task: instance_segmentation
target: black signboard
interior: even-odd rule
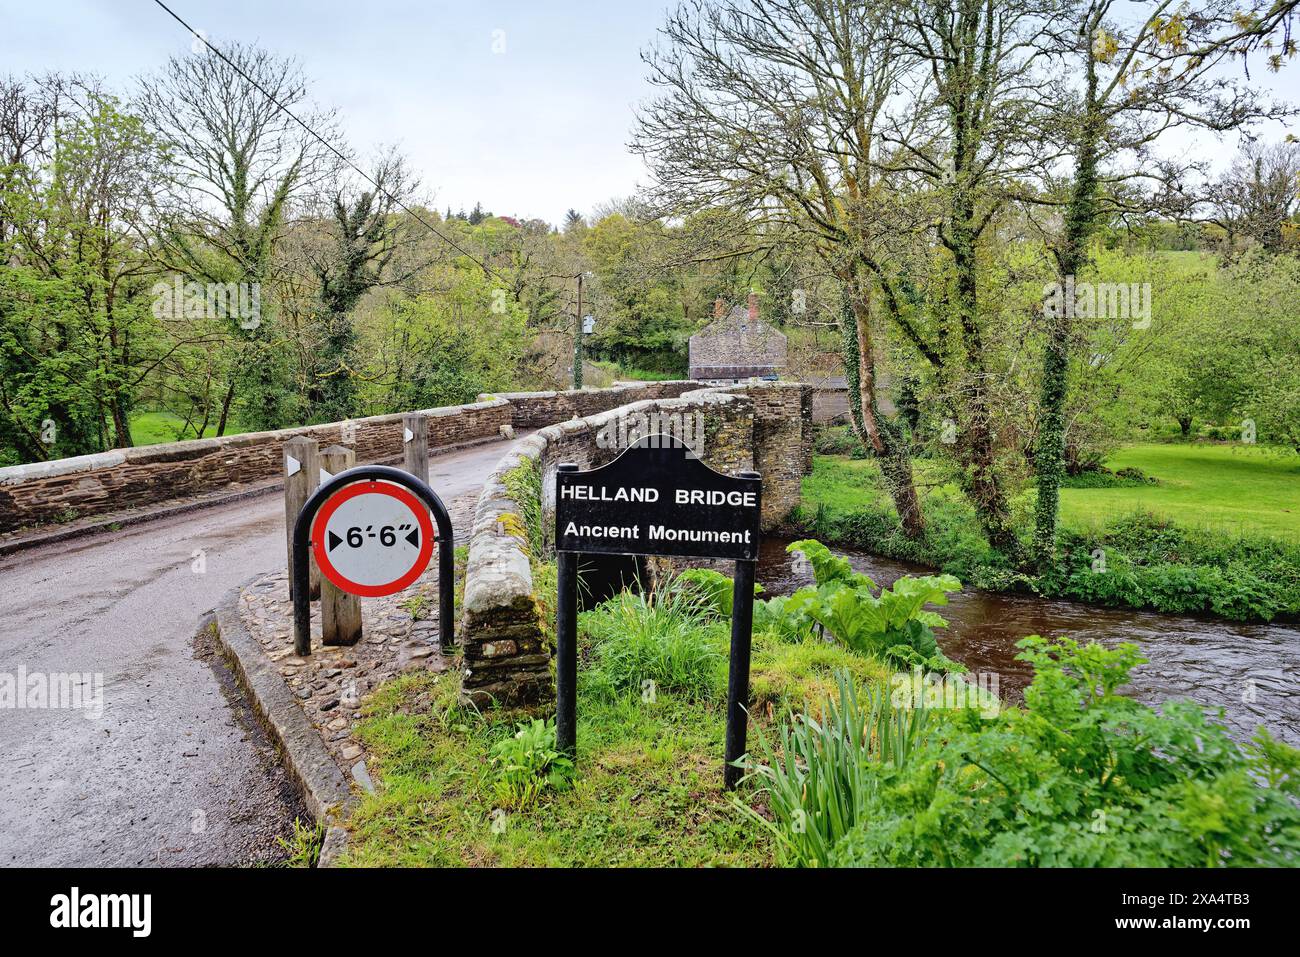
[[[736,764],[745,752],[755,566],[759,554],[761,510],[761,478],[755,471],[729,477],[709,468],[686,446],[671,436],[653,434],[642,438],[607,466],[584,472],[572,464],[560,464],[556,478],[556,546],[558,557],[557,644],[557,745],[576,757],[576,634],[578,559],[580,553],[693,557],[735,560],[724,779],[725,787],[734,787],[742,773]]]
[[[728,477],[708,467],[675,438],[657,434],[643,438],[607,465],[587,472],[558,472],[556,494],[556,551],[675,556],[754,561],[759,555],[761,481],[756,477]]]

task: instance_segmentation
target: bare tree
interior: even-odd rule
[[[1280,251],[1284,246],[1284,226],[1293,220],[1300,208],[1300,143],[1292,141],[1270,144],[1247,142],[1231,166],[1212,186],[1209,192],[1208,203],[1212,210],[1209,220],[1225,231],[1225,253],[1233,256],[1242,242],[1255,243],[1270,253]]]
[[[201,281],[260,284],[267,280],[273,252],[284,231],[291,201],[331,180],[340,158],[328,144],[337,138],[333,114],[312,109],[304,76],[296,63],[252,46],[231,43],[171,59],[159,73],[142,81],[139,104],[148,123],[169,150],[172,172],[168,189],[158,198],[162,225],[158,237],[162,260],[169,267]],[[270,427],[280,425],[283,383],[277,380],[277,356],[270,322],[231,322],[229,332],[242,374],[228,384],[218,431],[223,431],[237,386],[250,425]],[[303,124],[325,139],[321,143]]]
[[[924,526],[906,441],[896,425],[881,414],[877,394],[878,345],[872,307],[874,258],[879,252],[885,225],[873,213],[878,126],[894,85],[911,61],[889,31],[880,8],[841,0],[691,0],[670,13],[662,30],[663,43],[643,55],[653,84],[663,92],[641,112],[633,147],[648,158],[656,178],[652,196],[660,213],[683,217],[711,205],[733,209],[751,217],[759,228],[783,229],[810,242],[842,285],[851,307],[860,397],[856,418],[862,442],[879,456],[889,490],[908,535],[920,535]]]

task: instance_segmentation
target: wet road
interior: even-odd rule
[[[1147,704],[1157,705],[1171,698],[1185,698],[1225,711],[1225,723],[1236,737],[1247,740],[1261,724],[1277,737],[1300,746],[1300,626],[1293,623],[1247,624],[1203,617],[1106,608],[1072,602],[966,589],[937,610],[950,624],[935,634],[945,655],[967,666],[974,673],[996,674],[1001,698],[1017,704],[1032,677],[1032,667],[1016,659],[1015,643],[1026,635],[1067,636],[1083,643],[1094,640],[1107,645],[1134,641],[1149,662],[1136,668],[1128,692]],[[757,576],[771,594],[787,594],[813,581],[810,573],[797,570],[782,538],[765,538]],[[886,588],[903,575],[931,575],[934,571],[837,545],[833,551],[848,558],[853,567]]]
[[[278,489],[257,497],[0,557],[0,676],[25,674],[45,688],[47,675],[89,675],[79,694],[60,694],[62,707],[0,707],[0,865],[94,865],[101,866],[241,864],[277,855],[276,838],[299,811],[291,787],[223,665],[195,635],[201,615],[247,578],[286,563],[283,498]],[[430,459],[430,483],[446,501],[474,490],[509,446],[494,442]]]

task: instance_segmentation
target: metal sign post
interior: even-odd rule
[[[443,648],[454,646],[454,537],[449,513],[438,495],[424,482],[406,472],[387,466],[371,465],[346,470],[325,482],[310,496],[296,518],[293,529],[292,595],[294,608],[295,652],[302,657],[310,654],[310,597],[307,583],[309,547],[323,575],[348,594],[375,597],[397,593],[417,580],[429,563],[436,538],[439,558],[440,638]]]
[[[579,554],[592,553],[732,559],[735,563],[724,780],[725,787],[734,789],[742,770],[732,764],[745,755],[755,569],[761,536],[761,475],[751,471],[732,478],[715,471],[700,461],[688,447],[669,435],[655,434],[643,438],[606,466],[582,473],[573,463],[559,464],[556,477],[557,623],[557,746],[571,756],[576,754],[576,668],[577,563]]]

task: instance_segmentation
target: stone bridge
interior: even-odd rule
[[[124,450],[0,470],[0,671],[86,675],[103,680],[102,714],[94,721],[72,711],[9,710],[0,722],[0,745],[16,772],[0,779],[0,862],[49,865],[238,864],[261,858],[301,811],[280,761],[285,742],[267,738],[234,685],[236,676],[195,632],[201,618],[253,581],[285,566],[284,504],[279,489],[283,442],[297,435],[352,446],[360,462],[397,460],[402,452],[402,416],[396,414],[301,428]],[[540,678],[549,651],[531,644],[539,628],[526,547],[505,515],[544,504],[508,490],[532,488],[506,479],[524,459],[536,464],[539,481],[563,458],[594,466],[618,454],[596,441],[599,428],[648,410],[701,412],[705,419],[704,461],[726,471],[753,468],[765,473],[765,507],[769,523],[797,499],[799,474],[810,453],[804,389],[786,384],[702,391],[695,381],[621,385],[612,389],[494,395],[463,406],[429,410],[430,483],[473,524],[464,616],[472,695],[545,698],[550,685]],[[507,440],[541,426],[539,433],[521,438],[502,459]]]

